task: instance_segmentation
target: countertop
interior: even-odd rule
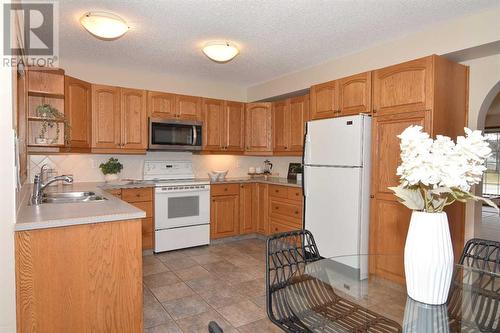
[[[21,190],[19,204],[15,226],[16,231],[51,228],[58,227],[105,222],[144,218],[146,216],[145,212],[123,201],[104,191],[100,187],[105,183],[75,183],[70,185],[61,185],[48,187],[47,191],[59,192],[76,191],[91,191],[106,198],[107,200],[96,202],[66,203],[50,203],[33,206],[28,205],[32,189],[32,184],[25,185]]]
[[[211,185],[217,184],[240,183],[263,183],[268,184],[288,186],[295,187],[302,187],[302,183],[295,180],[290,180],[286,178],[278,177],[270,177],[259,176],[255,177],[233,177],[227,178],[223,181],[219,181],[213,182],[206,178],[197,178],[193,181],[205,181],[210,182]],[[150,181],[134,180],[135,181],[127,180],[117,181],[119,182],[107,183],[101,183],[100,188],[105,190],[127,188],[153,187],[154,183]]]

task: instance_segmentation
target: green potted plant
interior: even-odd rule
[[[42,118],[40,131],[37,138],[35,139],[37,144],[54,144],[59,141],[60,131],[60,126],[57,124],[62,121],[64,125],[64,143],[67,144],[70,142],[69,124],[65,117],[65,115],[57,110],[58,109],[49,104],[42,104],[36,107],[36,111],[37,117]],[[47,138],[48,130],[55,127],[56,132],[55,137],[51,138]]]
[[[105,163],[100,163],[99,167],[104,175],[105,181],[108,182],[115,181],[119,179],[118,175],[121,171],[123,169],[123,165],[115,158],[111,158]]]

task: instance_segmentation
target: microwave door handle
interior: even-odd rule
[[[197,133],[196,126],[194,125],[192,126],[193,132],[193,141],[192,145],[195,146],[196,146],[197,140]]]

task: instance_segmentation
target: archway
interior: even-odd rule
[[[500,204],[500,80],[489,92],[486,96],[479,111],[478,120],[478,128],[484,131],[487,138],[493,151],[491,156],[486,163],[487,169],[481,185],[478,189],[479,194],[490,197],[495,203]],[[474,230],[474,235],[478,237],[490,239],[500,240],[500,215],[492,208],[482,205],[480,209],[481,214],[475,219]]]

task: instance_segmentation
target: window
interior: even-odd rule
[[[487,159],[486,164],[487,169],[483,176],[483,194],[490,195],[500,195],[500,130],[497,129],[493,132],[486,132],[485,135],[492,151],[492,155]]]

